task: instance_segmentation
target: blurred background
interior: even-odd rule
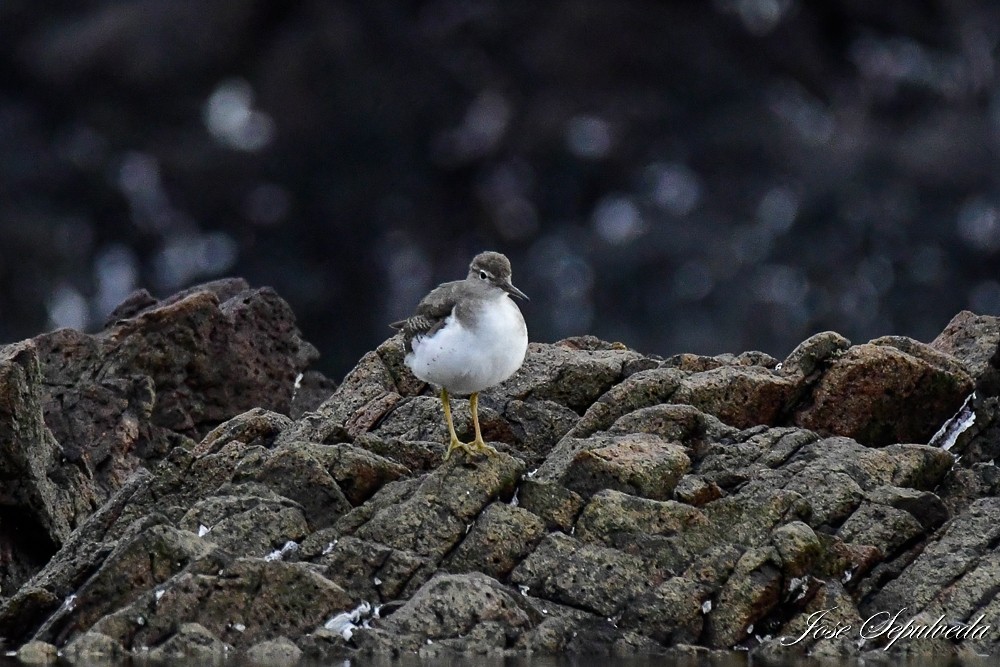
[[[889,333],[929,340],[961,309],[1000,314],[1000,77],[1000,3],[992,1],[730,0],[659,2],[632,0],[434,0],[423,2],[308,0],[0,0],[0,343],[60,326],[96,330],[119,301],[140,286],[160,297],[209,278],[240,274],[255,285],[271,285],[292,304],[305,334],[322,352],[321,368],[336,379],[391,333],[386,324],[409,313],[425,291],[439,282],[463,277],[470,258],[481,249],[498,249],[512,257],[515,283],[533,298],[523,307],[533,341],[590,333],[655,354],[763,350],[780,358],[811,333],[833,328],[857,342]]]

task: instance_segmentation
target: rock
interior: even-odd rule
[[[537,466],[560,439],[576,425],[580,418],[576,412],[551,400],[529,400],[525,401],[514,399],[507,402],[503,412],[502,419],[510,430],[512,437],[511,443],[530,465]]]
[[[639,433],[628,435],[600,434],[581,439],[568,437],[562,439],[532,477],[534,482],[555,482],[586,498],[602,488],[617,488],[626,492],[647,495],[656,498],[669,498],[677,481],[690,468],[690,461],[682,446],[664,440],[657,436]]]
[[[16,658],[20,663],[30,665],[43,665],[55,663],[58,658],[58,651],[57,647],[49,643],[35,640],[27,643],[20,647],[16,653]]]
[[[503,650],[522,633],[541,622],[543,615],[531,605],[527,599],[482,573],[438,575],[422,586],[409,601],[378,626],[376,631],[359,628],[354,638],[363,653],[378,653],[378,641],[390,642],[396,652],[411,650],[443,642],[454,652],[474,651],[478,653],[488,648]]]
[[[401,502],[385,505],[362,524],[352,531],[355,536],[394,548],[440,559],[464,537],[467,528],[487,505],[497,498],[510,498],[524,469],[521,462],[504,454],[492,455],[481,455],[474,458],[458,455],[425,477],[409,497]]]
[[[696,465],[696,472],[707,482],[725,489],[736,487],[769,469],[782,467],[787,461],[793,460],[800,450],[819,439],[815,433],[801,429],[789,428],[754,428],[741,432],[733,437],[711,441],[702,448],[700,459]]]
[[[946,506],[949,516],[957,515],[966,509],[971,503],[980,498],[1000,495],[1000,467],[993,464],[983,463],[975,463],[969,468],[956,466],[951,469],[940,487],[941,500]]]
[[[404,440],[396,438],[383,438],[367,433],[361,435],[354,439],[354,445],[365,449],[375,454],[399,463],[412,472],[424,472],[434,469],[441,463],[446,452],[445,442]]]
[[[669,500],[659,501],[633,496],[608,488],[594,495],[582,512],[576,524],[576,534],[580,540],[603,544],[636,554],[652,552],[657,543],[656,539],[680,534],[695,526],[706,525],[709,519],[699,510],[684,504]]]
[[[699,475],[684,475],[678,482],[674,490],[674,496],[677,500],[697,507],[722,497],[723,491],[716,483],[707,481]]]
[[[935,488],[943,479],[954,460],[948,452],[936,448],[919,445],[894,445],[879,449],[870,449],[844,437],[810,441],[798,447],[796,455],[772,474],[782,481],[783,488],[809,496],[812,507],[811,526],[839,526],[864,500],[865,491],[888,485],[925,489]]]
[[[681,371],[669,368],[655,368],[637,372],[609,389],[590,405],[580,420],[570,431],[571,437],[584,438],[598,431],[606,429],[619,418],[634,411],[666,402],[673,394],[685,376]]]
[[[341,516],[349,511],[352,506],[340,487],[324,464],[314,454],[317,449],[331,447],[324,445],[313,445],[309,443],[292,443],[262,456],[252,470],[245,470],[246,477],[265,485],[275,493],[296,503],[309,527],[318,529],[330,526]]]
[[[35,632],[45,619],[59,608],[87,578],[98,569],[115,546],[114,540],[108,540],[108,532],[129,502],[150,480],[151,474],[141,468],[109,501],[90,516],[81,527],[72,533],[61,550],[36,574],[24,585],[0,604],[0,630],[8,640],[22,641]]]
[[[386,602],[398,599],[408,585],[418,586],[429,577],[430,573],[421,579],[417,573],[431,569],[431,560],[414,552],[394,549],[372,541],[346,536],[329,543],[315,562],[324,568],[326,576],[339,585],[354,599]]]
[[[4,348],[0,356],[0,411],[8,415],[0,429],[0,480],[17,479],[17,484],[6,484],[0,503],[13,509],[5,518],[4,548],[10,550],[10,566],[3,568],[0,585],[13,592],[44,565],[78,525],[119,490],[141,465],[154,465],[175,449],[187,447],[225,420],[252,408],[282,412],[289,411],[295,377],[317,357],[317,351],[300,337],[291,308],[270,289],[252,290],[240,279],[199,286],[155,305],[141,298],[117,314],[121,316],[95,335],[64,329]],[[17,535],[33,535],[31,543],[19,543]]]
[[[726,366],[694,374],[684,380],[671,398],[671,402],[688,404],[716,417],[726,424],[739,428],[746,428],[757,424],[775,425],[786,410],[790,401],[797,391],[796,383],[769,370],[758,366]]]
[[[930,344],[931,348],[956,358],[975,381],[977,390],[988,396],[996,396],[1000,391],[1000,358],[997,353],[1000,349],[1000,318],[987,315],[977,315],[968,311],[962,311],[953,318],[942,332]]]
[[[822,551],[822,544],[813,530],[805,523],[801,521],[792,521],[774,530],[771,536],[772,543],[776,549],[780,560],[782,573],[786,579],[802,577],[809,573],[820,556]]]
[[[156,386],[157,398],[152,420],[158,425],[189,435],[204,434],[223,420],[255,407],[268,407],[278,412],[288,413],[296,377],[317,355],[316,349],[301,339],[288,305],[269,288],[255,290],[214,292],[210,289],[197,289],[128,320],[121,321],[96,339],[107,356],[102,369],[110,377],[121,371],[148,374]],[[192,402],[192,393],[201,398]]]
[[[652,499],[666,499],[671,497],[678,480],[690,469],[690,461],[682,445],[665,441],[658,437],[641,434],[614,437],[606,444],[580,450],[575,456],[560,480],[566,487],[586,497],[602,489],[614,489]]]
[[[85,665],[120,662],[125,656],[125,652],[121,644],[105,634],[93,631],[88,631],[78,636],[66,645],[62,652],[62,657],[71,664]]]
[[[345,444],[322,445],[302,442],[288,442],[274,450],[256,472],[247,476],[267,485],[281,495],[299,502],[307,514],[311,527],[320,528],[330,525],[353,506],[360,505],[385,484],[404,475],[408,470],[401,465],[364,449]]]
[[[142,520],[133,527],[133,534],[124,536],[97,569],[73,594],[69,595],[57,611],[51,615],[39,629],[36,636],[59,645],[63,644],[81,629],[91,628],[100,618],[131,603],[148,590],[162,584],[189,565],[210,555],[214,547],[193,534],[163,524],[146,527]]]
[[[596,400],[612,386],[623,379],[626,364],[642,358],[638,353],[609,346],[580,350],[570,340],[554,344],[530,343],[525,361],[520,370],[505,382],[487,391],[490,396],[502,395],[525,401],[529,396],[536,400],[549,400],[581,414]]]
[[[717,418],[705,413],[690,405],[676,404],[660,404],[631,411],[616,419],[607,430],[611,434],[633,434],[642,433],[656,435],[665,440],[676,441],[691,449],[699,449],[708,443],[736,437],[738,430],[723,423]]]
[[[481,513],[463,540],[445,562],[444,568],[454,573],[480,572],[502,581],[520,561],[531,552],[545,534],[545,524],[536,516],[527,510],[504,503],[493,502]]]
[[[246,658],[248,662],[254,665],[281,667],[292,667],[298,664],[304,652],[299,647],[286,637],[278,637],[278,638],[257,643],[246,651]]]
[[[1000,523],[995,520],[1000,507],[1000,498],[984,498],[974,502],[969,508],[951,520],[938,539],[928,544],[910,566],[861,605],[861,613],[870,615],[882,610],[906,608],[915,612],[926,609],[935,600],[941,608],[947,608],[947,603],[964,597],[965,602],[947,610],[948,614],[963,618],[974,612],[980,603],[983,577],[988,578],[996,573],[992,555],[994,546],[1000,538]],[[979,564],[985,568],[976,573]],[[981,592],[973,595],[973,589]]]
[[[176,633],[158,646],[149,651],[148,657],[152,662],[167,663],[176,663],[180,661],[192,661],[202,664],[223,664],[231,648],[198,623],[182,623]]]
[[[810,505],[801,494],[788,490],[771,488],[762,482],[750,483],[741,493],[721,498],[696,509],[675,502],[671,507],[682,508],[695,518],[675,535],[668,535],[655,541],[655,560],[660,568],[676,573],[695,566],[706,554],[718,548],[724,554],[728,553],[728,546],[734,546],[740,551],[750,548],[770,546],[772,532],[776,528],[796,520],[807,521],[811,515]]]
[[[813,378],[828,367],[838,357],[850,348],[851,342],[836,332],[828,331],[813,335],[798,345],[786,358],[781,365],[781,373],[790,376],[799,376],[803,378]]]
[[[335,382],[318,371],[308,370],[296,377],[291,403],[288,414],[293,419],[299,419],[305,414],[315,410],[330,397],[337,387]]]
[[[238,649],[245,649],[258,642],[280,636],[299,637],[323,624],[330,616],[353,606],[353,601],[342,588],[316,572],[309,564],[255,559],[238,559],[224,567],[208,573],[184,572],[156,590],[150,590],[96,622],[92,629],[110,636],[133,649],[143,646],[155,646],[170,637],[179,623],[191,622],[200,624],[216,637]]]
[[[22,509],[21,531],[40,537],[42,550],[48,558],[70,533],[71,527],[86,517],[87,513],[72,496],[76,490],[82,497],[79,502],[86,503],[86,483],[78,471],[61,486],[49,477],[49,471],[55,468],[62,455],[60,446],[44,422],[42,411],[42,375],[36,346],[30,341],[0,348],[0,413],[5,417],[0,422],[0,479],[3,483],[2,505]],[[18,552],[27,549],[27,545],[14,544],[13,548]],[[3,582],[14,587],[22,582]]]
[[[887,558],[897,555],[902,547],[924,534],[923,526],[909,513],[883,504],[865,502],[843,523],[836,534],[846,542],[873,545]]]
[[[751,650],[751,656],[768,664],[774,661],[788,661],[794,657],[837,658],[859,654],[860,633],[863,621],[852,598],[837,580],[823,582],[798,615],[783,625],[777,633]]]
[[[767,638],[805,630],[810,614],[830,609],[830,622],[851,623],[882,608],[911,606],[914,618],[954,617],[964,622],[1000,614],[1000,604],[987,594],[1000,572],[991,520],[1000,476],[989,463],[1000,410],[995,396],[970,400],[974,422],[946,447],[896,442],[894,438],[930,423],[925,413],[968,377],[959,360],[906,338],[885,337],[855,348],[833,333],[807,340],[781,366],[762,352],[660,360],[587,337],[532,347],[529,363],[510,381],[483,394],[483,430],[504,452],[494,455],[458,455],[442,463],[444,432],[439,398],[404,367],[398,336],[365,357],[323,404],[293,420],[272,404],[256,406],[213,424],[215,416],[246,406],[215,384],[228,375],[206,367],[215,336],[283,359],[253,359],[267,384],[309,356],[307,347],[272,349],[259,336],[291,341],[279,304],[228,280],[154,304],[141,297],[119,313],[114,336],[58,332],[0,350],[0,405],[16,416],[0,424],[8,499],[27,509],[0,517],[0,553],[18,553],[0,586],[32,577],[0,604],[0,633],[15,645],[29,640],[160,661],[197,656],[213,662],[230,647],[260,664],[414,654],[426,660],[536,652],[622,656],[670,654],[690,656],[716,649],[749,648],[762,659],[858,654],[860,648],[841,639],[803,641],[792,648]],[[891,425],[892,439],[864,442],[788,424],[838,411],[856,433]],[[904,386],[911,404],[888,395],[843,404],[836,392]],[[145,343],[161,345],[193,363],[190,388],[175,359],[157,360]],[[10,515],[49,540],[34,549],[8,525]],[[966,652],[1000,650],[991,638],[966,643]],[[466,400],[458,398],[459,430],[470,436]],[[937,649],[914,641],[909,653]],[[90,372],[109,363],[113,374]],[[898,377],[879,373],[883,361]]]
[[[737,563],[735,568],[718,595],[715,608],[708,618],[706,632],[708,645],[718,648],[731,648],[753,634],[755,623],[764,617],[778,604],[782,590],[781,561],[776,549],[772,547],[757,547],[747,550]]]
[[[532,594],[608,617],[618,615],[631,600],[659,583],[657,574],[650,571],[649,562],[618,550],[585,543],[561,533],[551,533],[541,543],[511,574],[510,581],[516,585],[525,586]]]
[[[231,492],[238,495],[215,496],[196,503],[179,521],[179,526],[193,534],[203,534],[204,539],[229,551],[249,556],[263,557],[289,542],[300,542],[308,533],[308,527],[301,507],[288,499],[275,495],[267,496],[256,490],[246,493],[235,487]]]
[[[813,392],[810,406],[796,412],[795,423],[805,428],[850,437],[870,446],[883,446],[894,443],[927,442],[941,424],[957,410],[973,387],[973,380],[952,361],[945,361],[941,353],[913,341],[910,351],[923,350],[917,355],[898,349],[904,345],[874,341],[867,344],[855,346],[843,353],[823,375]],[[920,410],[912,410],[913,405],[920,405]]]
[[[192,451],[195,458],[219,452],[225,445],[237,440],[247,445],[271,448],[279,435],[294,423],[285,415],[260,408],[253,408],[228,420],[210,431]]]
[[[651,591],[640,596],[628,606],[621,620],[621,627],[633,628],[666,646],[696,642],[702,635],[706,610],[711,608],[711,591],[710,587],[683,577],[672,577]]]
[[[312,413],[306,415],[283,434],[288,441],[303,441],[323,443],[339,437],[341,433],[348,437],[355,437],[366,432],[401,399],[392,375],[377,352],[370,352],[363,357],[328,399]]]
[[[519,489],[521,506],[542,519],[547,529],[568,532],[576,520],[577,516],[584,505],[585,501],[579,494],[555,482],[536,480],[532,478],[525,478]]]

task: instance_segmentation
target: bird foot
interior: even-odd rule
[[[468,446],[479,452],[484,452],[487,454],[497,454],[499,453],[495,448],[488,444],[480,437],[467,444]]]
[[[447,461],[455,450],[462,450],[471,455],[474,451],[469,444],[462,442],[456,438],[452,439],[444,456],[444,460]]]
[[[443,458],[447,461],[455,450],[461,450],[465,452],[470,456],[479,453],[484,453],[488,455],[495,455],[499,453],[495,448],[488,444],[483,439],[474,440],[468,443],[461,442],[460,440],[454,439],[451,442]]]

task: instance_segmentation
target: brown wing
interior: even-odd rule
[[[402,331],[404,338],[404,344],[407,352],[412,351],[412,340],[417,336],[428,335],[432,334],[442,327],[454,308],[457,300],[461,294],[464,281],[453,281],[439,286],[430,292],[418,305],[414,315],[406,319],[391,323],[391,327]]]

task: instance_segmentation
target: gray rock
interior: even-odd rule
[[[773,530],[771,537],[772,543],[776,549],[780,560],[782,573],[786,579],[791,579],[804,576],[811,571],[821,555],[822,544],[813,530],[806,523],[799,521],[793,521]]]
[[[386,505],[351,532],[357,537],[381,543],[393,548],[439,559],[452,549],[464,537],[467,528],[490,502],[498,498],[510,498],[524,469],[520,461],[503,454],[486,455],[470,458],[459,454],[424,478],[410,496],[401,502]]]
[[[616,488],[626,492],[658,498],[670,498],[677,480],[690,469],[690,461],[683,447],[654,435],[640,433],[627,435],[600,434],[581,439],[568,437],[562,439],[532,477],[534,482],[556,482],[584,498],[604,488]]]
[[[213,546],[192,533],[161,524],[147,527],[141,522],[134,526],[133,534],[124,536],[91,576],[73,593],[67,597],[59,608],[39,628],[36,637],[62,645],[81,629],[89,629],[102,617],[133,602],[147,591],[165,582],[190,564],[211,555]]]
[[[594,495],[583,510],[576,524],[576,536],[583,541],[597,543],[635,553],[654,552],[655,538],[667,537],[683,533],[694,526],[707,524],[709,520],[701,511],[688,505],[669,500],[659,501],[633,496],[615,490],[607,489]]]
[[[766,661],[786,661],[805,656],[820,658],[841,659],[859,654],[860,629],[863,621],[851,596],[835,578],[822,582],[798,614],[785,624],[773,636],[752,649],[751,654],[754,658]],[[809,632],[810,624],[815,622],[813,630]]]
[[[385,484],[399,478],[408,472],[404,466],[361,448],[346,443],[325,445],[301,442],[287,442],[270,453],[257,470],[243,472],[247,478],[262,482],[280,494],[301,504],[312,528],[320,528],[330,526],[353,506],[360,505]]]
[[[889,582],[861,606],[861,614],[872,614],[883,609],[896,609],[905,607],[916,612],[927,609],[932,602],[937,601],[946,609],[948,601],[966,595],[966,603],[946,612],[962,617],[972,613],[980,603],[981,596],[977,594],[956,594],[956,589],[981,590],[982,581],[995,573],[995,564],[981,561],[985,557],[992,559],[993,548],[1000,536],[1000,523],[995,520],[1000,507],[1000,498],[984,498],[975,502],[965,511],[953,518],[945,527],[939,539],[928,544],[912,564],[895,579]],[[965,582],[965,577],[974,572],[981,563],[985,568]]]
[[[956,411],[973,388],[973,380],[955,361],[913,340],[909,353],[901,350],[898,341],[874,342],[855,346],[839,356],[818,382],[808,406],[798,411],[795,417],[796,424],[809,429],[851,437],[866,445],[877,446],[903,442],[927,442],[942,423]]]
[[[286,637],[279,637],[272,640],[267,640],[256,644],[248,649],[245,655],[248,662],[254,665],[281,667],[291,667],[298,664],[304,652],[294,643]]]
[[[368,352],[358,363],[329,398],[312,413],[308,413],[293,426],[284,432],[279,442],[303,441],[321,443],[339,440],[342,436],[355,437],[366,432],[402,399],[390,370],[377,352]]]
[[[626,434],[645,433],[658,436],[666,440],[678,442],[689,448],[698,449],[709,443],[736,437],[739,430],[721,422],[717,417],[706,413],[690,405],[669,403],[640,408],[625,414],[614,421],[607,430],[612,434]]]
[[[581,349],[576,341],[568,340],[553,344],[530,343],[525,361],[520,370],[507,381],[487,391],[489,395],[502,395],[524,400],[529,397],[539,400],[549,400],[569,408],[580,414],[584,413],[590,405],[615,384],[623,379],[626,365],[642,358],[639,354],[624,347],[616,348],[612,346],[587,346],[591,349]]]
[[[322,566],[327,577],[342,587],[353,599],[388,602],[399,598],[408,585],[419,586],[431,573],[420,579],[416,573],[431,569],[432,560],[410,551],[394,549],[372,541],[347,536],[335,539],[324,548],[322,554],[313,561]]]
[[[109,636],[134,650],[143,646],[154,646],[168,639],[181,622],[199,623],[215,636],[238,649],[245,649],[260,641],[280,636],[300,636],[316,628],[338,612],[354,607],[353,600],[342,588],[316,572],[310,564],[254,559],[239,559],[211,573],[184,572],[154,590],[147,591],[130,603],[94,623],[93,629]]]
[[[961,311],[949,323],[942,332],[930,343],[930,347],[957,359],[976,382],[976,387],[986,395],[994,396],[1000,393],[1000,373],[997,356],[1000,345],[1000,318],[987,315],[977,315],[968,311]]]
[[[175,664],[182,661],[193,661],[199,664],[220,665],[224,663],[228,654],[232,649],[204,627],[197,623],[182,623],[174,635],[148,652],[148,658],[154,662]]]
[[[684,372],[669,368],[654,368],[637,372],[609,389],[597,401],[590,405],[580,420],[570,431],[571,437],[584,438],[598,431],[605,430],[620,417],[637,410],[666,402],[673,394],[685,376]]]
[[[831,330],[813,335],[801,343],[786,357],[781,366],[781,373],[791,376],[799,376],[810,379],[814,378],[834,361],[838,357],[851,347],[850,340]]]
[[[395,438],[383,438],[366,432],[354,439],[355,446],[363,448],[375,454],[399,463],[413,472],[424,472],[434,469],[441,463],[446,452],[446,441],[422,441],[406,440]]]
[[[688,404],[716,417],[726,424],[739,428],[746,428],[757,424],[776,425],[787,409],[792,398],[797,395],[798,387],[795,381],[758,366],[725,366],[694,374],[684,380],[671,398],[672,402]]]
[[[49,643],[35,640],[27,643],[20,647],[16,653],[16,658],[20,663],[30,665],[43,665],[55,663],[58,658],[58,651],[57,647]]]
[[[270,449],[278,436],[293,423],[287,416],[260,408],[253,408],[228,420],[210,431],[192,451],[193,456],[199,457],[217,452],[230,442],[239,441],[248,445],[259,445]]]
[[[775,547],[755,547],[746,551],[737,563],[731,575],[718,594],[716,606],[708,618],[706,630],[706,642],[714,648],[731,648],[753,635],[754,624],[771,612],[779,603],[782,591],[781,559]]]
[[[523,596],[482,573],[438,575],[424,584],[409,601],[373,630],[359,628],[353,638],[363,653],[380,653],[405,650],[412,651],[443,643],[448,652],[484,652],[488,648],[502,650],[515,641],[518,636],[541,622],[544,616]]]
[[[697,507],[722,497],[724,491],[714,482],[709,482],[699,475],[689,475],[681,477],[674,489],[674,499]]]
[[[525,478],[519,488],[520,506],[541,518],[548,530],[560,530],[566,532],[570,530],[586,501],[579,494],[555,482]]]
[[[442,458],[445,432],[438,396],[406,370],[398,336],[367,355],[316,411],[291,420],[285,393],[250,410],[217,384],[227,377],[242,388],[245,376],[207,367],[215,334],[248,354],[268,386],[310,357],[275,300],[236,281],[218,283],[159,304],[140,298],[122,310],[113,336],[57,332],[0,353],[0,401],[20,417],[8,422],[0,478],[29,480],[7,488],[57,555],[0,606],[0,633],[17,643],[32,638],[84,650],[90,644],[112,656],[215,659],[229,645],[263,664],[413,653],[430,661],[462,656],[507,656],[525,651],[623,656],[662,654],[668,644],[686,656],[738,646],[765,658],[856,654],[859,649],[840,640],[812,640],[791,651],[766,636],[804,631],[810,613],[837,606],[836,622],[848,623],[882,607],[911,606],[920,619],[946,613],[961,621],[1000,613],[989,591],[1000,573],[991,521],[1000,475],[988,461],[997,402],[989,396],[976,402],[976,423],[951,449],[896,442],[925,428],[969,380],[963,362],[909,339],[886,337],[855,348],[833,333],[807,340],[780,365],[763,353],[658,359],[588,337],[532,346],[526,365],[507,382],[482,394],[483,432],[505,453]],[[184,388],[177,359],[156,360],[147,343],[188,357],[195,386]],[[21,556],[0,585],[25,579],[40,567]],[[351,640],[324,623],[342,612],[355,615]],[[466,398],[454,400],[460,436],[472,437]],[[991,638],[968,642],[966,651],[1000,651]],[[267,358],[267,327],[287,346]],[[827,433],[842,429],[865,442],[801,428],[805,422]],[[128,482],[122,475],[140,462],[149,468]],[[193,329],[184,345],[164,335]],[[114,371],[101,377],[89,371],[102,363]],[[911,653],[935,650],[915,641]],[[875,373],[884,361],[895,375]]]
[[[121,644],[112,638],[99,632],[89,631],[79,635],[65,646],[62,652],[62,657],[71,664],[89,665],[94,664],[110,664],[119,663],[124,658],[126,653]]]
[[[691,464],[683,446],[666,441],[657,436],[642,434],[614,436],[592,447],[579,450],[559,480],[569,489],[587,497],[602,489],[614,489],[652,499],[667,499],[671,497],[678,480],[690,469]]]
[[[511,443],[530,465],[536,465],[541,462],[555,444],[580,421],[579,415],[569,408],[550,400],[529,400],[525,401],[514,399],[507,402],[502,418],[507,424],[512,436]]]
[[[514,584],[527,587],[532,594],[608,617],[618,615],[631,600],[657,584],[657,574],[650,571],[650,562],[615,549],[588,544],[561,533],[552,533],[545,538],[534,552],[511,572],[510,580]]]
[[[63,548],[36,574],[24,585],[0,604],[0,626],[8,640],[21,641],[32,635],[49,615],[56,611],[86,578],[98,569],[115,546],[115,539],[109,539],[108,530],[116,522],[131,499],[145,487],[152,475],[141,468],[134,476],[117,491],[107,503],[92,514],[67,540]]]
[[[280,496],[263,496],[262,490],[244,491],[238,487],[229,490],[232,495],[210,497],[195,504],[178,522],[180,528],[203,536],[205,540],[231,552],[248,556],[263,557],[290,541],[299,543],[309,532],[301,506]]]
[[[505,503],[493,502],[481,513],[465,537],[444,563],[444,568],[454,573],[480,572],[502,581],[520,561],[531,552],[545,534],[545,524],[530,511]]]
[[[621,620],[621,627],[634,629],[664,645],[670,646],[680,643],[693,643],[698,641],[704,629],[706,610],[711,608],[711,587],[683,577],[671,577],[651,591],[640,596],[629,605]]]

